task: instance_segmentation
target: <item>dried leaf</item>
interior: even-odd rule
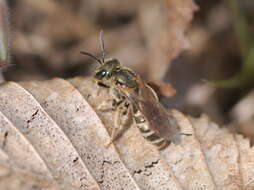
[[[254,124],[254,112],[253,108],[254,104],[254,92],[253,90],[250,92],[239,101],[233,108],[231,112],[231,116],[233,120],[229,126],[232,130],[236,131],[244,135],[244,136],[249,138],[252,144],[254,143],[254,132],[253,128]]]
[[[166,97],[170,97],[175,95],[176,94],[176,90],[172,87],[172,85],[168,83],[158,82],[148,82],[148,85],[152,87],[158,95],[161,95]]]
[[[183,136],[179,145],[172,144],[165,149],[160,151],[144,139],[134,124],[110,147],[106,147],[113,127],[114,111],[104,112],[97,110],[99,103],[110,98],[108,90],[95,85],[90,78],[81,77],[68,80],[57,79],[41,82],[37,81],[18,83],[11,82],[3,83],[0,88],[0,189],[31,189],[35,187],[53,189],[132,189],[161,189],[180,190],[187,189],[194,190],[201,189],[250,190],[254,188],[254,149],[250,147],[249,141],[241,136],[232,134],[225,129],[221,129],[205,116],[197,119],[186,116],[179,112],[174,110],[172,112],[183,133],[191,133],[193,136]],[[7,184],[13,184],[12,188]]]
[[[253,90],[250,92],[237,103],[233,108],[231,112],[231,116],[235,121],[236,122],[240,123],[247,122],[250,120],[252,120],[254,117],[254,112],[253,108],[254,104],[254,90]]]
[[[9,190],[30,190],[41,189],[54,190],[58,190],[63,189],[58,185],[51,181],[43,180],[39,178],[32,175],[29,175],[26,171],[25,173],[21,171],[16,171],[7,166],[1,165],[0,166],[0,188],[4,190],[8,189]]]
[[[147,1],[147,3],[142,4],[140,9],[140,21],[143,27],[143,31],[145,34],[145,39],[147,40],[148,48],[147,58],[148,70],[148,74],[147,78],[152,81],[160,81],[167,71],[169,66],[170,62],[174,59],[184,50],[189,47],[189,42],[185,34],[187,27],[188,29],[189,24],[193,17],[194,12],[198,9],[196,4],[191,0],[167,0],[163,1]]]
[[[9,48],[10,42],[9,35],[9,14],[7,4],[5,0],[0,0],[0,67],[6,66],[9,61]]]

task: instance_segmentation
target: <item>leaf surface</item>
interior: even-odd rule
[[[67,80],[57,78],[47,81],[36,81],[17,83],[11,82],[3,83],[0,87],[0,189],[31,189],[35,187],[53,189],[132,189],[172,189],[179,190],[190,189],[197,190],[201,189],[250,190],[254,188],[254,150],[250,146],[249,141],[241,136],[233,134],[225,129],[221,129],[206,116],[195,118],[183,114],[175,110],[172,111],[174,118],[179,125],[183,133],[189,133],[193,136],[182,136],[180,145],[172,144],[165,149],[160,151],[143,138],[133,121],[120,138],[115,141],[110,147],[105,147],[110,139],[109,135],[112,131],[115,111],[99,111],[98,107],[100,103],[111,98],[108,91],[94,84],[91,78],[79,77]]]

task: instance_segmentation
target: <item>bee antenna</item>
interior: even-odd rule
[[[102,63],[106,62],[105,61],[105,51],[104,38],[104,34],[102,29],[100,32],[100,43],[102,54]]]
[[[105,62],[103,62],[98,58],[92,54],[84,51],[79,52],[84,55],[86,55],[92,58],[96,61],[101,65],[104,63]]]

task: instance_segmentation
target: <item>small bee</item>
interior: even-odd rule
[[[136,125],[141,132],[141,134],[153,144],[157,145],[159,149],[166,147],[171,141],[175,142],[179,141],[179,136],[183,134],[180,130],[175,120],[163,106],[159,103],[158,98],[153,89],[149,86],[135,73],[132,70],[121,65],[117,59],[111,58],[105,60],[105,54],[103,37],[103,33],[101,30],[100,37],[100,41],[102,52],[102,58],[100,59],[93,55],[87,52],[80,52],[83,54],[92,57],[99,65],[95,71],[95,79],[98,85],[109,89],[113,98],[112,107],[117,110],[115,117],[114,128],[111,137],[110,145],[117,137],[116,133],[115,135],[117,127],[123,128],[123,127],[130,118],[134,118]],[[105,105],[103,102],[101,108]]]

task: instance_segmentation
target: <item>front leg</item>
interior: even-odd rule
[[[106,100],[101,103],[97,108],[99,111],[112,111],[117,110],[118,106],[119,108],[123,102],[126,101],[124,96],[121,96],[119,92],[113,89],[108,89],[110,90],[109,92],[112,98]]]
[[[115,109],[115,105],[114,107],[115,101],[114,99],[108,99],[104,101],[100,104],[99,105],[97,108],[97,110],[102,111],[114,111]]]

